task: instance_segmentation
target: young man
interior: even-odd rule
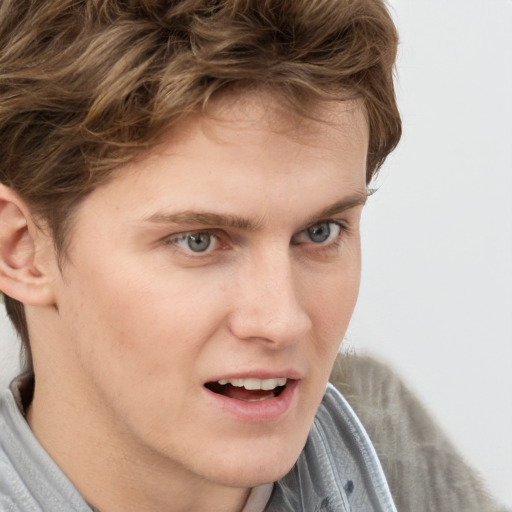
[[[368,182],[400,138],[400,121],[394,99],[392,73],[398,36],[381,1],[303,0],[160,1],[82,0],[0,1],[0,129],[2,148],[0,199],[0,283],[7,309],[26,347],[28,369],[0,399],[0,511],[285,511],[396,510],[376,452],[359,420],[340,393],[327,382],[356,300],[360,274],[359,220]]]

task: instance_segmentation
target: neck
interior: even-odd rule
[[[148,451],[135,446],[132,442],[109,425],[107,420],[98,421],[98,414],[90,414],[94,409],[93,403],[88,404],[92,397],[81,396],[79,390],[57,385],[55,376],[44,378],[37,373],[37,380],[32,403],[27,412],[27,421],[37,439],[89,504],[97,510],[103,512],[160,512],[170,510],[181,512],[204,510],[211,512],[238,512],[242,510],[249,494],[249,489],[230,487],[206,480],[162,456],[156,456]],[[56,389],[62,390],[57,397]]]

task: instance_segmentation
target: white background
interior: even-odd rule
[[[370,351],[392,364],[432,412],[467,459],[483,475],[494,495],[512,508],[512,2],[508,0],[396,0],[391,2],[401,39],[398,67],[398,96],[404,124],[404,137],[397,152],[390,158],[377,181],[379,190],[370,200],[363,218],[363,275],[359,303],[345,342],[357,349]]]
[[[492,493],[512,508],[512,111],[512,0],[394,0],[391,4],[401,37],[398,70],[398,96],[404,123],[404,137],[398,150],[388,161],[377,182],[379,190],[370,200],[363,218],[363,276],[359,303],[345,342],[347,346],[368,351],[391,363],[427,406],[472,465],[483,475]],[[5,384],[16,371],[17,349],[8,323],[0,318],[0,385]]]

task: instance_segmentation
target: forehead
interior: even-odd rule
[[[302,145],[323,147],[327,150],[338,142],[343,144],[345,151],[353,149],[368,148],[369,138],[369,130],[365,110],[361,100],[335,101],[312,101],[300,113],[281,95],[274,95],[264,90],[258,90],[238,94],[221,96],[208,104],[204,111],[193,114],[187,119],[168,131],[163,138],[163,144],[153,150],[155,154],[163,149],[185,143],[199,130],[208,138],[220,144],[232,142],[234,134],[246,130],[265,130],[270,136],[277,135],[285,136]]]
[[[264,218],[267,222],[285,217],[296,223],[350,196],[364,196],[366,191],[365,174],[368,143],[368,128],[364,110],[358,102],[319,103],[309,116],[300,115],[277,98],[264,94],[253,94],[215,101],[203,112],[192,115],[167,132],[159,145],[115,172],[111,180],[94,191],[81,206],[80,219],[102,215],[102,223],[109,216],[121,222],[137,222],[142,219],[182,212],[207,212],[221,215],[243,216],[259,225]]]

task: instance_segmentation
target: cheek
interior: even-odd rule
[[[85,345],[82,350],[94,352],[88,355],[96,360],[108,361],[109,375],[120,379],[129,374],[131,381],[141,381],[148,378],[156,379],[157,375],[166,376],[166,382],[175,372],[176,361],[185,366],[194,361],[203,345],[222,320],[223,314],[222,301],[217,291],[216,300],[212,300],[214,289],[194,288],[189,277],[174,271],[171,279],[162,275],[156,276],[147,271],[133,269],[123,272],[111,272],[108,277],[98,276],[83,283],[83,307],[80,314],[82,327],[88,334],[86,338],[78,332]],[[92,345],[87,338],[102,341]]]
[[[315,330],[318,337],[336,343],[340,343],[346,331],[356,303],[359,290],[360,278],[360,263],[359,258],[355,258],[349,263],[342,263],[336,268],[332,268],[321,274],[318,274],[306,282],[304,294]]]
[[[211,294],[200,295],[185,293],[187,286],[174,278],[173,282],[153,279],[149,274],[136,280],[134,271],[127,280],[124,272],[114,272],[89,274],[89,278],[70,282],[69,292],[65,298],[69,299],[62,318],[70,318],[66,338],[73,339],[73,352],[71,356],[80,369],[84,384],[94,400],[97,395],[109,410],[116,411],[125,418],[130,418],[151,430],[162,419],[156,411],[165,410],[167,415],[179,415],[185,409],[188,389],[183,387],[193,375],[194,365],[221,315],[217,302],[210,301],[209,309],[206,301]],[[168,403],[170,390],[173,394],[172,406]],[[151,404],[152,410],[147,410],[147,404]],[[80,293],[70,294],[79,288]]]

